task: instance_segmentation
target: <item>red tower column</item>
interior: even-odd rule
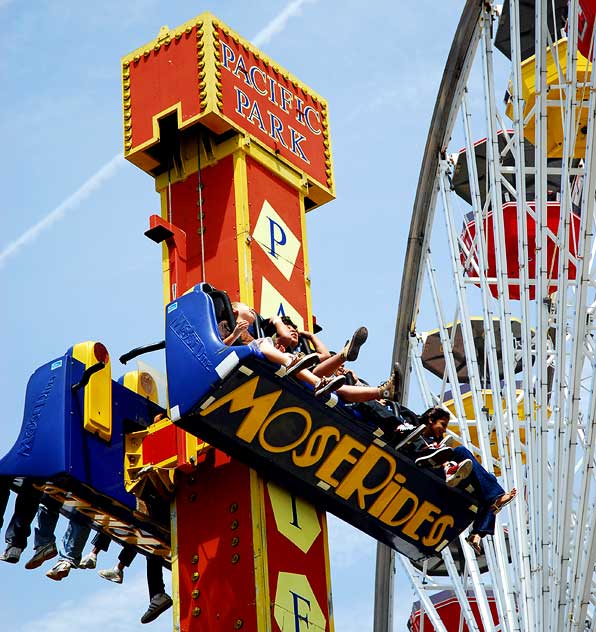
[[[203,280],[270,316],[284,312],[305,328],[312,327],[305,234],[305,212],[333,198],[332,174],[326,106],[323,100],[210,15],[206,13],[174,30],[163,28],[158,39],[123,58],[125,156],[154,177],[161,200],[161,221],[153,219],[151,237],[163,242],[164,299],[166,303]],[[325,514],[220,452],[183,439],[177,442],[176,498],[172,506],[172,558],[176,629],[186,632],[222,630],[333,630]]]

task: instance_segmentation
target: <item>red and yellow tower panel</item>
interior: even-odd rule
[[[164,303],[174,299],[202,280],[228,292],[231,299],[248,303],[264,316],[289,315],[303,328],[313,328],[304,214],[335,197],[326,101],[211,15],[205,13],[175,29],[162,28],[156,39],[122,58],[125,157],[153,177],[161,200],[161,217],[152,217],[149,236],[163,243]],[[277,631],[333,630],[325,514],[222,453],[187,439],[182,431],[165,424],[150,434],[152,450],[163,448],[154,458],[167,463],[176,445],[175,501],[172,506],[172,554],[176,628],[184,632],[224,630]]]

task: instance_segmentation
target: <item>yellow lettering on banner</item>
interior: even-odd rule
[[[419,527],[426,521],[433,523],[436,517],[432,514],[440,513],[440,509],[428,501],[423,501],[413,518],[409,520],[402,530],[404,534],[415,540],[419,540],[420,536],[416,533]]]
[[[380,517],[381,521],[390,526],[398,526],[406,522],[412,518],[418,508],[418,497],[408,490],[402,487],[398,494],[394,497]],[[402,509],[406,506],[409,501],[412,505],[412,510],[403,517],[397,519],[397,516]]]
[[[295,465],[302,468],[312,466],[320,460],[324,453],[328,443],[332,439],[339,440],[340,436],[340,432],[336,427],[330,426],[324,426],[314,431],[308,439],[303,454],[297,454],[296,449],[292,454],[292,459]]]
[[[288,407],[277,411],[266,419],[259,430],[259,441],[262,447],[266,450],[273,453],[280,453],[289,451],[300,445],[308,435],[312,427],[312,420],[310,414],[306,411],[298,407]],[[264,435],[269,425],[279,417],[288,414],[297,414],[303,417],[305,421],[305,427],[303,432],[299,438],[284,446],[273,446],[267,442]],[[287,423],[287,420],[282,420],[282,423]]]
[[[422,538],[422,543],[426,546],[432,547],[438,544],[443,539],[446,528],[454,526],[454,520],[452,516],[448,515],[444,515],[437,519],[434,523],[428,535]]]
[[[349,500],[353,493],[356,493],[359,507],[364,510],[366,508],[365,501],[365,497],[370,495],[375,494],[385,487],[394,476],[396,469],[396,464],[395,459],[380,449],[375,445],[370,445],[360,459],[343,480],[336,491],[337,495],[346,500]],[[388,473],[381,483],[373,487],[366,487],[364,480],[382,459],[388,464]]]
[[[394,481],[391,481],[374,502],[369,509],[368,513],[373,516],[378,518],[385,509],[389,503],[401,488],[401,484],[406,483],[406,477],[400,474],[397,474]]]
[[[333,487],[337,487],[339,483],[332,476],[343,461],[353,464],[357,463],[357,458],[350,452],[357,449],[361,454],[366,450],[366,446],[352,437],[344,435],[340,441],[316,472],[317,477],[328,484]]]
[[[243,420],[236,432],[237,437],[249,443],[253,441],[263,423],[282,393],[282,389],[255,398],[255,393],[259,378],[255,377],[231,392],[216,401],[201,412],[200,416],[207,416],[230,401],[230,413],[236,412],[250,408],[250,412]]]

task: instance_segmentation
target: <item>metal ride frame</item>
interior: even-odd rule
[[[528,111],[522,94],[519,0],[510,0],[512,126],[505,123],[494,94],[507,86],[494,83],[500,61],[493,54],[492,28],[498,15],[494,6],[477,0],[467,0],[448,59],[432,119],[414,205],[399,302],[393,358],[405,367],[404,400],[410,391],[409,374],[415,374],[419,398],[428,406],[444,402],[447,385],[453,394],[453,435],[482,459],[487,470],[497,471],[504,489],[518,488],[518,499],[497,520],[495,536],[483,539],[488,571],[482,573],[463,533],[460,537],[465,557],[465,572],[460,576],[448,547],[442,552],[450,586],[461,605],[461,615],[470,630],[479,631],[468,596],[473,593],[484,630],[554,631],[592,629],[595,604],[596,529],[593,518],[596,501],[595,451],[596,383],[596,342],[595,338],[596,280],[594,229],[596,178],[596,150],[594,123],[596,112],[596,81],[593,73],[583,85],[577,78],[578,0],[569,0],[566,66],[556,62],[561,99],[554,101],[547,87],[547,46],[557,49],[547,25],[547,0],[536,0],[535,51],[536,105]],[[378,545],[374,632],[388,632],[392,629],[394,553]],[[464,145],[468,171],[473,215],[477,229],[470,249],[460,235],[463,214],[471,210],[452,191],[453,162],[448,153]],[[398,558],[435,630],[447,630],[427,593],[446,587],[402,557]],[[424,328],[430,321],[439,331],[446,369],[442,382],[433,383],[421,363]],[[446,313],[461,323],[474,417],[467,419],[452,352],[456,327],[449,328]],[[503,192],[517,202],[517,239],[518,277],[510,278],[503,217]],[[547,167],[547,111],[560,108],[563,140],[561,168]],[[560,217],[556,235],[547,222],[547,176],[560,176]],[[473,142],[487,138],[486,204],[482,205]],[[483,318],[486,353],[482,372],[475,351],[470,316]],[[571,234],[572,180],[583,184],[578,235]],[[535,167],[525,166],[524,127],[535,116]],[[497,276],[487,276],[487,210],[491,208]],[[496,130],[509,128],[506,148],[515,156],[515,167],[503,167]],[[576,150],[577,119],[582,110],[587,111],[586,152]],[[520,348],[514,348],[510,322],[516,317],[522,320]],[[535,177],[535,211],[527,204],[526,177]],[[500,622],[494,625],[487,597],[489,587],[495,597]],[[535,249],[528,237],[528,216],[536,223]],[[490,412],[484,397],[488,389],[497,405]],[[476,422],[476,445],[470,439],[469,421]],[[549,240],[558,250],[558,261],[549,258]],[[449,273],[437,267],[437,253],[450,267]],[[535,260],[536,279],[528,275],[529,260]],[[491,431],[495,436],[498,459],[491,449]],[[521,300],[511,300],[510,288],[518,290]],[[477,263],[471,277],[469,263],[475,256]],[[569,278],[569,266],[575,266],[576,278]],[[500,331],[495,334],[494,318],[500,320]],[[521,359],[522,371],[516,376],[515,365]],[[515,175],[515,188],[505,177]]]

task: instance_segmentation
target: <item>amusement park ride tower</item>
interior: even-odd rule
[[[211,15],[206,13],[173,30],[163,27],[156,39],[122,58],[125,157],[154,178],[161,201],[161,216],[151,216],[148,237],[163,244],[164,304],[171,303],[201,281],[227,291],[231,300],[247,303],[265,316],[288,315],[302,328],[312,329],[304,213],[334,198],[334,189],[326,102]],[[333,630],[325,513],[261,477],[254,470],[216,450],[207,449],[192,436],[166,422],[152,435],[158,450],[152,461],[162,464],[176,460],[175,508],[172,513],[172,562],[176,628],[185,631],[242,629],[263,631],[287,628],[288,619],[318,630]]]

